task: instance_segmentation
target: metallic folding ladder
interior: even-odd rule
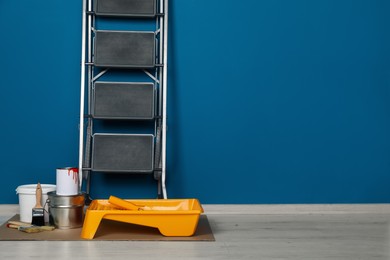
[[[81,85],[80,108],[79,145],[79,169],[83,169],[80,175],[80,190],[84,180],[86,192],[89,196],[92,172],[140,174],[153,174],[157,182],[157,193],[159,198],[167,198],[165,182],[166,176],[166,145],[167,115],[167,51],[168,29],[168,0],[83,0],[82,38]],[[144,121],[154,122],[152,129],[153,134],[135,133],[110,133],[97,131],[95,125],[97,121],[102,121],[106,124],[118,121],[124,121],[134,125]],[[155,31],[99,29],[97,23],[100,19],[115,19],[126,22],[130,22],[135,19],[152,20],[155,24]],[[105,81],[101,79],[116,70],[127,73],[138,71],[143,71],[148,77],[148,81],[118,80]]]

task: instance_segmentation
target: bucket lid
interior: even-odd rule
[[[25,185],[22,185],[17,187],[16,192],[18,194],[35,194],[36,190],[37,184],[29,184]],[[55,191],[56,189],[56,185],[52,184],[41,184],[42,192],[44,194],[46,194],[51,191]]]

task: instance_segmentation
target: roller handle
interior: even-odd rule
[[[42,194],[42,189],[40,183],[38,183],[36,189],[36,204],[34,208],[43,208],[42,204],[41,206]]]
[[[131,210],[142,210],[142,208],[133,203],[119,198],[111,195],[109,198],[108,202],[122,209]]]

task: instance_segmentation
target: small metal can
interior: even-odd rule
[[[60,195],[77,195],[79,192],[79,173],[78,168],[72,167],[66,167],[64,168],[57,168],[56,173],[56,178],[57,194]]]

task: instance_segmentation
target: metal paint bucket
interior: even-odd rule
[[[56,192],[49,192],[47,202],[49,206],[49,223],[59,229],[67,229],[78,228],[83,225],[83,214],[85,202],[85,194],[83,193],[75,195],[68,195],[70,196],[60,195],[56,194]]]

